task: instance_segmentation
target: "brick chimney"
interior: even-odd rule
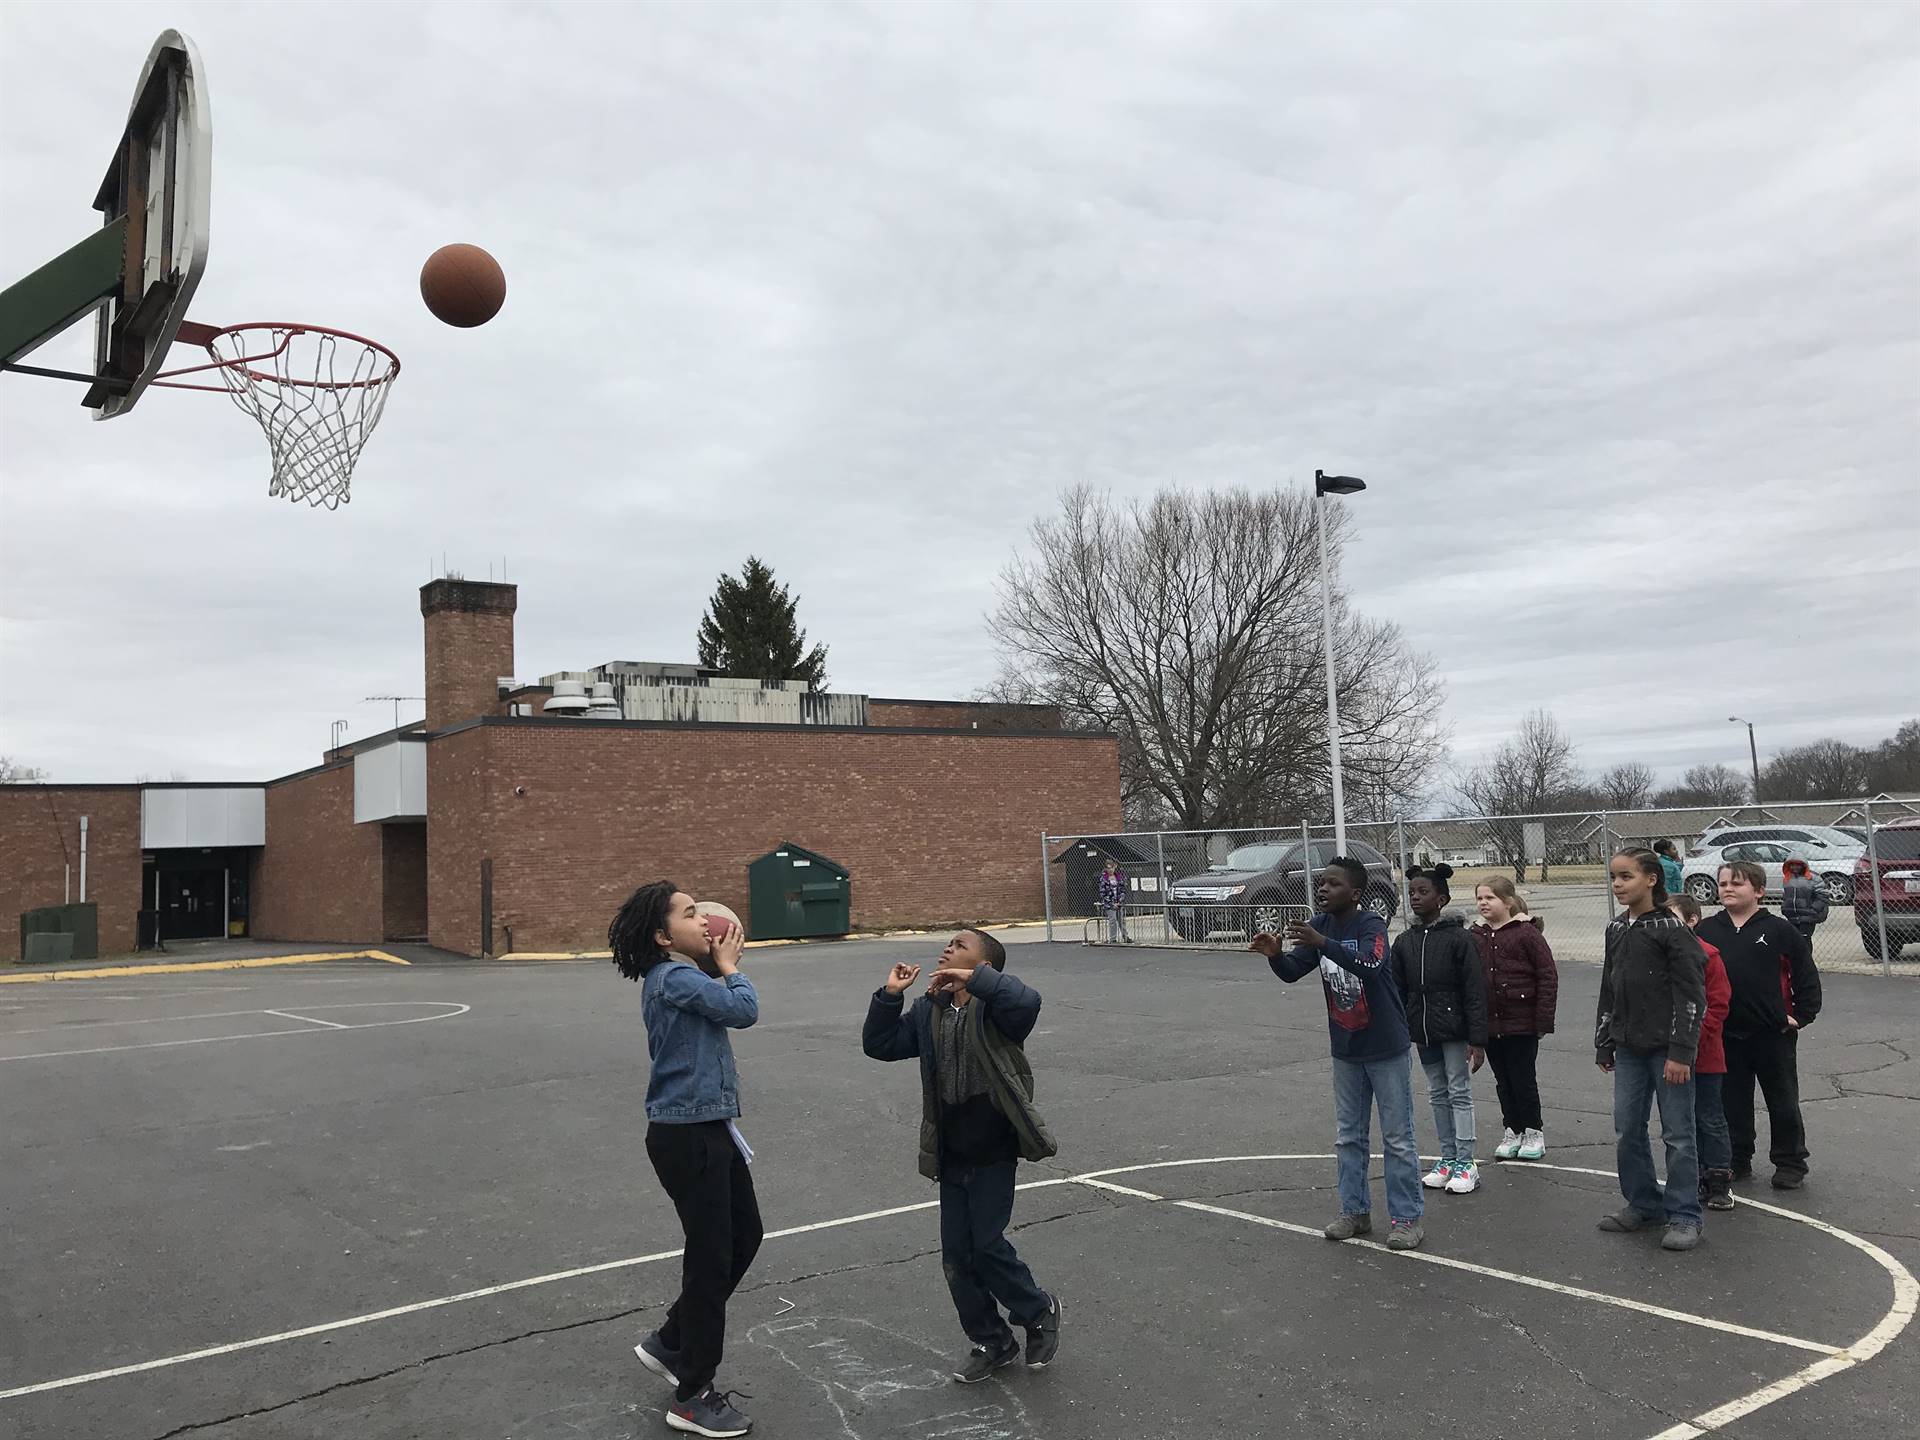
[[[435,731],[479,716],[499,713],[498,679],[514,674],[514,615],[517,605],[516,585],[440,578],[421,588],[421,609],[425,624],[426,727]]]

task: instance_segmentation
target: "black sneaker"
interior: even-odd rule
[[[1632,1233],[1652,1225],[1656,1219],[1628,1206],[1603,1216],[1596,1227],[1602,1231],[1617,1233]]]
[[[1026,1367],[1030,1370],[1042,1370],[1052,1363],[1058,1348],[1062,1309],[1057,1297],[1050,1294],[1048,1298],[1048,1310],[1037,1323],[1029,1327],[1026,1349]]]
[[[726,1440],[747,1435],[752,1430],[752,1421],[731,1404],[733,1394],[745,1392],[719,1392],[709,1386],[704,1392],[688,1400],[675,1399],[666,1410],[666,1420],[671,1429],[719,1440]]]
[[[680,1383],[681,1352],[669,1349],[662,1343],[657,1330],[644,1337],[634,1348],[635,1354],[644,1366],[658,1376],[677,1387]]]
[[[1797,1190],[1804,1186],[1806,1179],[1805,1172],[1775,1169],[1771,1177],[1771,1188],[1778,1190]]]
[[[1016,1339],[1010,1333],[996,1349],[976,1344],[953,1374],[954,1381],[964,1384],[975,1384],[987,1380],[997,1371],[1018,1361],[1021,1356],[1021,1349]]]

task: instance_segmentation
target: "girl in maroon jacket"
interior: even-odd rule
[[[1537,921],[1530,916],[1511,881],[1496,875],[1476,886],[1476,904],[1482,922],[1471,928],[1485,968],[1488,1014],[1487,1060],[1495,1072],[1497,1093],[1503,1114],[1504,1135],[1494,1152],[1495,1159],[1539,1160],[1545,1156],[1544,1124],[1536,1073],[1539,1040],[1554,1030],[1558,980],[1554,959]]]

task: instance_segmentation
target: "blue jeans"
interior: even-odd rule
[[[975,1343],[998,1349],[1013,1337],[999,1306],[1013,1322],[1029,1328],[1048,1312],[1049,1300],[1004,1234],[1011,1218],[1016,1186],[1016,1164],[1011,1161],[981,1166],[952,1165],[943,1161],[939,1192],[943,1268],[963,1330]]]
[[[1439,1157],[1442,1162],[1467,1162],[1475,1159],[1476,1133],[1468,1042],[1460,1041],[1416,1047],[1427,1079],[1438,1137]]]
[[[1423,1216],[1424,1206],[1412,1117],[1410,1052],[1404,1050],[1393,1056],[1369,1060],[1333,1059],[1339,1196],[1343,1214],[1370,1214],[1371,1200],[1369,1177],[1371,1113],[1376,1104],[1380,1113],[1389,1217],[1395,1221],[1417,1221]]]
[[[1732,1165],[1731,1136],[1723,1104],[1724,1074],[1696,1074],[1693,1081],[1695,1089],[1695,1116],[1700,1165],[1703,1170],[1730,1170]]]
[[[1618,1174],[1621,1191],[1628,1204],[1643,1216],[1657,1218],[1664,1214],[1669,1224],[1702,1225],[1695,1123],[1695,1081],[1673,1086],[1662,1078],[1668,1051],[1638,1052],[1621,1049],[1615,1053],[1614,1106]],[[1663,1192],[1656,1177],[1648,1131],[1651,1109],[1658,1102],[1666,1160],[1666,1184]]]

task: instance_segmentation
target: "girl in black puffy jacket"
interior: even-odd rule
[[[1439,865],[1408,870],[1409,905],[1416,923],[1395,940],[1391,953],[1392,972],[1405,1003],[1410,1034],[1428,1079],[1439,1142],[1439,1158],[1421,1182],[1427,1187],[1464,1195],[1479,1188],[1471,1077],[1482,1065],[1488,1036],[1485,978],[1479,953],[1459,913],[1449,910],[1451,866]]]

